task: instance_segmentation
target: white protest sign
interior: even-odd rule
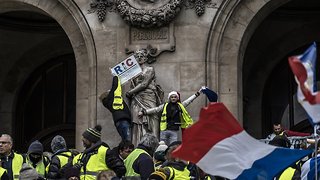
[[[111,69],[111,73],[119,77],[121,84],[123,84],[141,73],[142,71],[142,70],[134,56],[133,55],[128,57],[127,58],[112,68]]]

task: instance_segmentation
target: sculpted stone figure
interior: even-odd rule
[[[135,52],[134,56],[135,56],[142,69],[142,73],[131,81],[131,89],[125,95],[131,100],[131,108],[133,125],[132,130],[132,143],[137,146],[142,136],[147,133],[150,133],[154,135],[159,139],[159,118],[158,114],[151,115],[140,117],[138,115],[141,110],[156,107],[161,104],[162,100],[158,93],[159,87],[156,83],[155,71],[153,67],[145,65],[148,59],[148,54],[146,49],[142,49]]]

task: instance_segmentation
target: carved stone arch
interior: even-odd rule
[[[52,0],[48,1],[38,0],[2,0],[0,3],[0,13],[12,11],[22,10],[44,13],[57,21],[66,33],[72,46],[75,56],[77,73],[76,77],[77,81],[76,110],[76,144],[79,149],[81,146],[81,133],[89,126],[96,124],[96,106],[97,102],[96,93],[96,68],[97,62],[96,49],[91,31],[86,19],[80,9],[74,1],[70,0]]]
[[[257,27],[264,19],[267,16],[276,9],[290,0],[268,0],[262,1],[240,0],[226,0],[220,5],[220,9],[217,13],[212,22],[210,31],[208,36],[208,40],[206,52],[206,63],[207,65],[206,70],[208,75],[207,84],[218,90],[220,101],[225,103],[232,113],[237,117],[241,124],[243,124],[243,98],[242,91],[243,87],[242,80],[242,71],[244,54],[249,40]],[[258,123],[255,125],[259,126],[259,122],[252,120],[252,123]]]

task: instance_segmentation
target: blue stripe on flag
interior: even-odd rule
[[[276,176],[278,175],[288,167],[304,157],[312,153],[312,151],[310,150],[300,150],[296,149],[280,148],[276,148],[276,149],[266,156],[254,162],[251,168],[249,169],[244,170],[236,179],[241,180],[253,180],[262,179],[271,180]]]
[[[307,175],[307,179],[310,180],[316,179],[315,178],[315,158],[312,158],[309,163],[310,163],[309,166],[310,170],[309,168],[309,171]],[[320,169],[320,159],[318,156],[317,160],[317,164],[318,178],[320,174],[319,175]]]

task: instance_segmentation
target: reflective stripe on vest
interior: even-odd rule
[[[104,170],[109,170],[109,168],[107,166],[105,161],[106,157],[106,153],[108,149],[108,148],[104,146],[100,146],[97,153],[90,156],[90,157],[85,167],[86,171],[84,171],[84,167],[81,167],[80,174],[80,180],[96,180],[96,175],[97,177],[98,173]],[[83,155],[83,153],[81,153],[76,156],[75,156],[73,160],[73,164],[78,163],[81,159]]]
[[[1,178],[6,171],[7,170],[1,167],[0,168],[0,180]]]
[[[14,157],[12,161],[12,171],[14,180],[18,180],[19,178],[19,174],[22,167],[22,166],[24,159],[22,155],[15,153],[14,152]]]
[[[283,172],[279,178],[279,180],[287,180],[292,179],[292,178],[294,175],[296,169],[295,169],[291,167],[288,168]]]
[[[186,128],[193,124],[193,121],[191,117],[183,105],[179,102],[178,103],[179,106],[182,111],[181,128]],[[167,113],[166,111],[168,103],[165,103],[161,117],[160,126],[160,130],[163,131],[167,129],[167,118],[166,113]]]
[[[187,166],[186,166],[183,171],[178,170],[172,167],[167,167],[170,171],[170,173],[169,180],[186,180],[190,179],[190,172],[187,168]]]
[[[129,154],[129,155],[124,161],[125,166],[127,171],[126,172],[125,177],[140,177],[140,174],[136,173],[133,168],[133,165],[136,160],[140,155],[141,154],[146,154],[151,157],[146,151],[142,149],[136,148],[136,149]]]
[[[120,109],[122,110],[124,108],[122,96],[122,91],[119,77],[117,77],[118,81],[116,90],[114,92],[114,98],[113,103],[112,105],[114,110],[118,110]]]

